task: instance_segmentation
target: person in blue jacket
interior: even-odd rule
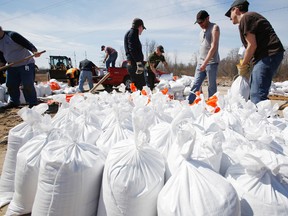
[[[33,57],[21,62],[22,63],[15,64],[10,67],[8,67],[6,75],[6,85],[10,96],[10,100],[8,104],[2,107],[1,107],[0,111],[4,111],[11,108],[17,108],[20,104],[20,85],[22,85],[24,97],[30,108],[38,104],[37,97],[34,85],[35,75],[35,61]],[[0,66],[4,66],[7,64],[17,62],[29,56],[33,53],[37,58],[41,55],[33,44],[17,32],[9,31],[4,31],[0,25]]]

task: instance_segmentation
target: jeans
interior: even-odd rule
[[[115,67],[115,63],[118,56],[118,54],[119,53],[115,52],[111,54],[110,54],[107,60],[106,61],[106,67],[107,71],[110,66],[110,63],[112,63],[112,67]]]
[[[7,69],[6,85],[10,96],[10,102],[14,103],[16,105],[20,105],[20,90],[19,88],[22,83],[24,97],[26,101],[30,105],[38,105],[37,96],[34,85],[35,75],[35,64],[33,63],[29,63],[31,64],[15,67],[11,67]]]
[[[92,72],[90,71],[82,70],[79,77],[79,90],[82,92],[84,92],[84,83],[86,80],[87,79],[90,91],[93,87],[93,83]]]
[[[254,66],[251,74],[250,87],[250,100],[255,104],[256,104],[261,101],[269,99],[268,98],[269,90],[270,88],[273,76],[275,75],[281,62],[283,58],[283,52],[270,56],[263,58],[257,62]]]
[[[144,85],[146,85],[144,74],[144,72],[141,74],[136,74],[137,68],[136,63],[130,63],[132,64],[127,64],[127,69],[131,79],[131,82],[134,83],[137,89],[138,90],[142,90]]]
[[[192,104],[194,101],[196,97],[195,93],[200,90],[202,84],[206,77],[207,75],[208,79],[208,97],[210,97],[214,95],[217,91],[217,83],[216,83],[218,68],[218,63],[213,63],[215,64],[208,64],[205,71],[201,71],[198,69],[202,66],[199,64],[198,64],[195,71],[195,75],[194,84],[191,89],[191,92],[188,98],[189,102],[189,104]]]

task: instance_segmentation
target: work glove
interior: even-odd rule
[[[144,72],[144,68],[142,62],[138,62],[136,63],[137,67],[136,74],[142,74]]]
[[[250,73],[249,68],[250,68],[249,64],[242,65],[241,63],[237,64],[236,66],[238,70],[238,75],[239,75],[248,79],[249,79]]]

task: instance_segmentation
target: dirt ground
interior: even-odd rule
[[[13,109],[4,113],[0,113],[0,174],[2,171],[2,169],[7,149],[7,143],[8,133],[10,129],[22,122],[22,120],[17,114],[18,109]],[[229,88],[229,83],[224,83],[219,86],[218,85],[218,90],[220,93],[225,95],[230,87]],[[6,213],[7,206],[0,208],[0,216],[2,216]],[[277,103],[280,105],[284,103],[286,101],[282,101],[278,100],[279,101],[272,101],[273,103]],[[44,75],[42,79],[41,78],[39,79],[38,77],[38,81],[48,81],[44,79],[47,77]],[[204,96],[206,91],[207,93],[207,86],[204,86],[203,88]],[[282,116],[282,111],[279,111],[279,115]],[[101,87],[102,86],[98,87],[101,88]]]

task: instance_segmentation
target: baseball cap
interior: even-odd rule
[[[156,48],[159,49],[160,52],[163,53],[164,53],[164,49],[162,45],[160,45]]]
[[[209,15],[207,11],[203,10],[202,10],[200,11],[199,11],[196,17],[196,20],[194,24],[203,22]]]
[[[226,16],[230,18],[231,13],[231,9],[234,7],[241,5],[243,5],[247,4],[248,7],[249,3],[247,0],[235,0],[230,7],[230,9],[225,13],[225,17]]]
[[[103,44],[101,47],[101,51],[102,51],[106,48],[105,47]]]
[[[144,26],[143,20],[139,18],[135,18],[133,21],[132,26],[132,28],[137,28],[142,25],[144,30],[145,29],[147,28]]]

